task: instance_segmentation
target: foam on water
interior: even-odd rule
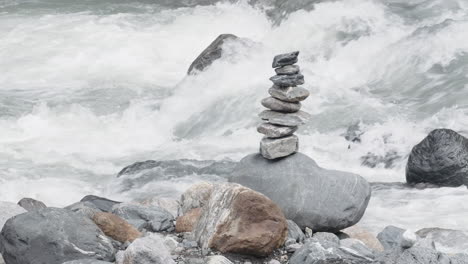
[[[12,0],[0,8],[0,200],[15,202],[25,196],[38,198],[51,205],[67,205],[90,193],[107,195],[115,199],[129,199],[109,190],[110,183],[121,168],[135,161],[151,159],[238,159],[257,150],[261,136],[255,130],[261,108],[260,103],[271,84],[267,79],[275,73],[271,68],[271,59],[276,53],[301,50],[300,62],[311,97],[304,102],[304,109],[314,115],[312,121],[299,131],[302,152],[311,156],[323,167],[344,170],[360,174],[370,181],[404,182],[404,170],[410,149],[434,128],[447,127],[468,135],[468,91],[466,85],[468,77],[468,38],[465,32],[468,25],[468,5],[463,1],[383,1],[357,0],[317,3],[312,11],[301,10],[290,14],[280,23],[273,21],[263,10],[242,2],[168,9],[161,5],[141,1],[132,8],[120,1],[85,5],[48,0],[28,1]],[[375,193],[363,222],[375,232],[389,224],[413,228],[432,226],[466,229],[468,216],[460,202],[468,197],[467,188],[445,188],[441,190],[386,190]],[[186,70],[194,58],[216,37],[223,33],[232,33],[251,40],[227,42],[224,56],[203,73],[187,77]],[[389,152],[395,157],[389,167],[380,162],[372,169],[362,165],[362,156],[385,157]],[[349,126],[357,123],[364,133],[359,144],[347,142],[343,136]],[[184,181],[178,188],[182,190],[189,185]]]

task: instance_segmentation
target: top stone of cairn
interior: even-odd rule
[[[281,67],[283,66],[292,65],[298,62],[298,59],[299,51],[296,51],[294,52],[282,54],[275,56],[273,62],[272,67],[275,68]]]

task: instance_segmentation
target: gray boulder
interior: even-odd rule
[[[427,239],[433,241],[437,250],[444,253],[452,253],[450,254],[459,253],[468,253],[468,234],[462,231],[456,230],[437,228],[423,228],[415,233],[422,238]]]
[[[384,252],[376,258],[377,263],[388,264],[451,264],[450,256],[440,253],[433,249],[428,248],[416,247],[417,246],[404,250],[396,249],[389,251]]]
[[[164,209],[156,206],[144,206],[135,204],[121,203],[122,204],[117,204],[112,208],[112,213],[119,216],[124,219],[139,230],[147,230],[153,232],[171,231],[174,230],[174,222],[175,220],[171,213]]]
[[[119,251],[116,256],[116,264],[176,264],[171,257],[169,250],[164,243],[164,238],[157,234],[152,234],[142,238],[137,239],[129,245],[125,251]]]
[[[340,244],[340,240],[338,236],[332,233],[326,232],[316,232],[318,233],[314,233],[312,238],[317,241],[323,243],[323,242],[327,242],[338,245]]]
[[[308,90],[304,88],[300,87],[281,87],[274,85],[269,89],[269,94],[273,97],[286,102],[299,102],[305,100],[310,94]]]
[[[364,213],[370,198],[371,192],[370,186],[364,178],[354,174],[320,168],[312,159],[300,152],[285,158],[273,161],[265,159],[259,154],[252,154],[242,159],[229,180],[246,186],[266,195],[280,206],[287,218],[292,220],[302,228],[309,227],[316,231],[336,232],[355,224],[360,220]]]
[[[80,214],[89,218],[92,219],[95,213],[100,212],[104,212],[97,208],[95,204],[88,202],[78,202],[71,205],[65,207],[64,209],[66,209],[76,213]]]
[[[270,79],[274,84],[274,85],[282,87],[288,87],[301,85],[305,83],[304,77],[302,74],[298,73],[299,74],[289,75],[276,75],[270,78]]]
[[[87,202],[93,204],[95,207],[103,212],[109,212],[111,211],[113,206],[120,203],[120,202],[115,201],[105,198],[93,195],[88,195],[86,196],[79,201],[82,202]]]
[[[193,61],[188,70],[188,74],[194,74],[198,71],[202,71],[209,66],[216,60],[222,57],[222,53],[223,49],[222,48],[225,41],[238,39],[238,37],[232,34],[221,34]]]
[[[88,218],[65,209],[53,208],[46,208],[19,215],[7,221],[0,234],[0,238],[1,252],[7,264],[61,264],[66,261],[89,258],[113,262],[114,258],[114,249],[111,240],[105,236],[99,228]]]
[[[92,259],[83,259],[79,260],[76,260],[64,262],[63,264],[112,264],[112,262],[108,262]]]
[[[267,108],[274,111],[288,113],[293,113],[298,111],[301,109],[301,105],[299,102],[295,103],[285,102],[277,99],[273,97],[264,98],[261,102],[262,105]]]
[[[28,211],[31,211],[45,208],[47,207],[43,202],[30,198],[22,198],[18,203],[18,205],[22,207]]]
[[[298,74],[300,71],[300,67],[297,65],[288,65],[278,68],[276,68],[275,71],[278,75],[291,75]]]
[[[299,51],[296,51],[294,52],[282,54],[275,56],[273,61],[272,66],[274,68],[282,67],[284,66],[291,65],[295,64],[298,60]]]
[[[289,263],[292,264],[362,264],[374,263],[372,258],[367,257],[355,250],[340,245],[329,241],[319,241],[313,238],[308,240],[303,247],[296,251],[291,258]]]
[[[386,226],[377,236],[377,238],[381,243],[385,250],[390,250],[394,248],[398,248],[399,247],[402,236],[405,231],[404,229],[393,226]]]
[[[260,113],[259,116],[261,119],[267,121],[268,123],[285,126],[297,126],[302,125],[311,118],[310,114],[307,113],[303,111],[299,111],[294,113],[281,113],[270,110],[265,110]]]
[[[282,126],[266,123],[262,123],[257,127],[257,131],[262,134],[269,138],[279,138],[291,135],[298,129],[298,127]]]
[[[429,183],[441,186],[453,186],[468,185],[468,139],[454,131],[449,129],[436,129],[430,133],[427,137],[412,149],[408,161],[406,169],[406,181],[411,184],[424,183]]]
[[[292,239],[293,240],[296,242],[300,243],[304,242],[305,238],[305,235],[298,225],[293,221],[291,220],[287,220],[288,228],[288,239]]]
[[[9,219],[17,215],[27,212],[25,209],[18,205],[13,203],[7,202],[0,202],[0,229],[2,228],[7,221]]]
[[[285,137],[272,139],[265,137],[261,140],[260,145],[260,152],[263,157],[270,160],[285,157],[297,152],[299,148],[299,144],[298,137],[293,135]]]

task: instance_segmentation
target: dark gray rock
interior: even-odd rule
[[[260,113],[259,116],[261,119],[267,121],[268,123],[285,126],[297,126],[305,124],[311,117],[309,114],[303,111],[299,111],[295,113],[288,113],[290,114],[281,113],[269,110],[265,110]]]
[[[223,49],[222,48],[225,41],[238,39],[238,37],[232,34],[221,34],[193,61],[188,70],[188,74],[194,74],[198,71],[202,71],[213,63],[217,59],[221,58]]]
[[[285,137],[272,139],[264,137],[260,143],[260,152],[263,157],[271,160],[280,158],[288,156],[297,152],[299,147],[298,137],[294,135]]]
[[[112,264],[111,262],[107,262],[93,259],[82,259],[80,260],[76,260],[64,262],[63,264]]]
[[[364,156],[361,157],[361,164],[364,166],[371,167],[369,168],[374,168],[382,164],[384,168],[393,168],[396,161],[397,161],[402,158],[396,151],[390,151],[384,154],[384,156],[380,155],[377,155],[373,153],[369,152]]]
[[[275,71],[278,75],[291,75],[298,74],[300,71],[300,67],[297,65],[288,65],[278,68],[276,68]]]
[[[287,65],[291,65],[295,64],[298,60],[299,51],[296,51],[294,52],[282,54],[275,56],[273,61],[272,66],[274,68],[282,67]]]
[[[18,203],[18,205],[22,207],[28,211],[31,211],[45,208],[47,207],[43,202],[30,198],[22,198]]]
[[[122,204],[117,204],[112,208],[112,213],[119,216],[124,219],[135,227],[139,230],[147,230],[153,232],[171,231],[174,230],[174,218],[171,213],[164,209],[156,206],[144,206],[135,204],[121,203]]]
[[[319,241],[313,238],[305,243],[303,247],[296,251],[291,258],[289,263],[292,264],[367,264],[373,263],[373,259],[360,255],[357,251],[344,247],[342,247],[338,244],[328,241]]]
[[[113,262],[114,258],[114,249],[111,240],[105,236],[99,228],[88,218],[65,209],[53,208],[44,208],[19,215],[7,221],[0,235],[1,252],[7,264],[61,264],[66,261],[89,258]]]
[[[95,213],[100,212],[104,212],[97,208],[95,204],[88,202],[78,202],[63,208],[69,210],[87,217],[91,219],[92,219]]]
[[[354,174],[320,168],[312,159],[300,152],[287,157],[273,161],[265,159],[260,154],[252,154],[242,159],[229,180],[243,185],[264,194],[278,204],[287,218],[292,220],[302,228],[309,227],[315,231],[336,232],[355,224],[360,220],[365,211],[371,195],[371,188],[365,179],[360,176]]]
[[[468,140],[453,130],[445,129],[436,129],[429,134],[426,138],[413,148],[410,154],[406,170],[406,181],[411,184],[424,183],[429,183],[441,186],[453,186],[468,185]]]
[[[394,248],[398,248],[399,247],[402,236],[405,231],[404,229],[393,226],[387,226],[377,235],[377,239],[380,241],[385,250],[390,250]]]
[[[308,90],[304,88],[300,87],[281,87],[274,85],[269,89],[269,94],[273,97],[286,102],[299,102],[305,100],[310,94]]]
[[[83,198],[82,198],[80,202],[87,202],[95,205],[96,208],[104,212],[109,212],[111,211],[113,206],[120,203],[120,202],[115,201],[105,198],[93,195],[88,195]]]
[[[291,135],[296,131],[297,131],[298,127],[282,126],[266,123],[262,123],[257,127],[257,131],[262,134],[269,138],[278,138],[287,136]]]
[[[296,103],[285,102],[277,99],[273,97],[264,98],[261,102],[262,105],[267,108],[274,111],[288,113],[293,113],[299,111],[301,108],[301,103],[298,102]]]
[[[296,74],[294,75],[276,75],[270,78],[270,79],[274,84],[275,85],[282,87],[293,87],[304,84],[305,83],[304,78],[305,77],[301,74]]]
[[[301,229],[295,222],[291,220],[287,220],[288,228],[288,239],[292,239],[296,242],[300,243],[304,242],[305,238],[305,235]]]
[[[205,175],[218,178],[221,177],[226,177],[231,174],[238,162],[235,162],[226,160],[222,161],[204,160],[196,160],[182,159],[180,160],[169,160],[157,161],[151,160],[135,163],[126,167],[119,172],[117,176],[120,180],[120,191],[124,192],[129,190],[142,188],[148,184],[161,181],[167,181],[185,177],[188,175],[196,175],[200,176]]]

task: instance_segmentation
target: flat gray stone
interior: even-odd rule
[[[288,156],[297,152],[299,147],[298,136],[292,135],[287,137],[272,139],[264,137],[261,141],[260,146],[260,152],[263,157],[267,159],[275,159],[284,157]]]
[[[345,228],[355,225],[362,217],[367,207],[371,194],[371,188],[367,181],[359,175],[350,173],[324,169],[318,166],[314,160],[301,153],[296,154],[274,161],[263,158],[260,154],[249,155],[241,160],[229,179],[229,181],[238,183],[264,194],[275,202],[280,207],[287,218],[292,220],[303,229],[309,227],[316,232],[337,232]]]
[[[157,234],[152,234],[145,237],[139,238],[132,242],[125,251],[121,251],[117,253],[116,258],[116,264],[176,264],[171,257],[170,252],[168,248],[164,243],[164,239],[161,235]]]
[[[269,138],[278,138],[288,136],[293,134],[298,128],[296,125],[296,127],[286,126],[282,126],[266,123],[262,123],[257,127],[257,131],[262,134]]]
[[[134,204],[124,203],[117,204],[112,208],[112,213],[119,216],[124,219],[131,224],[140,231],[144,229],[153,232],[170,231],[174,230],[174,218],[171,213],[164,209],[156,206],[145,206]]]
[[[259,114],[259,117],[263,120],[267,121],[268,123],[285,126],[293,126],[293,127],[305,124],[311,117],[308,113],[300,110],[300,111],[293,113],[281,113],[270,110],[265,110]]]
[[[22,198],[18,203],[18,205],[22,207],[28,211],[31,211],[45,208],[47,207],[43,202],[30,198]]]
[[[377,238],[381,243],[385,250],[390,250],[394,248],[398,248],[400,244],[402,237],[402,236],[405,231],[404,229],[393,226],[386,226],[377,236]]]
[[[305,77],[301,74],[296,74],[294,75],[276,75],[271,77],[270,80],[276,85],[281,87],[285,87],[296,86],[301,85],[305,83],[304,78]]]
[[[301,103],[297,102],[295,103],[285,102],[277,99],[273,97],[264,98],[261,102],[262,105],[267,108],[274,111],[288,113],[293,113],[299,111],[301,108]]]
[[[300,67],[297,65],[288,65],[275,69],[275,72],[279,75],[291,75],[298,74],[300,71]]]
[[[292,65],[296,63],[298,60],[299,51],[295,51],[290,53],[280,54],[274,57],[274,59],[272,65],[273,68],[276,68],[288,65]]]
[[[308,90],[304,88],[300,87],[281,87],[274,85],[269,89],[269,94],[273,97],[286,102],[299,102],[305,100],[310,94]]]

